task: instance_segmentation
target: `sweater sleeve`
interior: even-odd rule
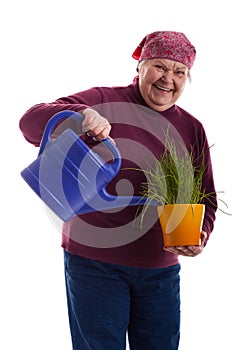
[[[41,103],[36,105],[32,107],[24,114],[20,120],[19,125],[21,131],[26,140],[38,147],[40,144],[44,129],[49,119],[55,114],[61,111],[68,110],[72,110],[76,112],[80,112],[89,107],[100,104],[102,102],[102,98],[101,89],[97,88],[93,88],[76,94],[65,97],[60,98],[53,102],[49,103]]]
[[[217,204],[217,197],[215,188],[213,172],[211,158],[210,149],[207,138],[205,133],[204,128],[202,128],[199,135],[201,138],[200,144],[204,144],[202,149],[204,153],[201,156],[201,160],[204,154],[204,160],[205,170],[203,175],[202,184],[202,189],[208,196],[202,201],[205,205],[205,211],[202,229],[204,231],[207,233],[207,238],[205,243],[207,243],[210,235],[213,230],[216,216]]]

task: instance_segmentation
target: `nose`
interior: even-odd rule
[[[167,71],[164,71],[162,78],[165,82],[172,82],[174,79],[174,75],[173,71],[169,70],[165,70]]]

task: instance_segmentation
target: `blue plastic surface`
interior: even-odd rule
[[[113,155],[113,162],[109,164],[102,160],[100,156],[89,148],[85,143],[73,130],[69,129],[65,130],[55,141],[51,141],[51,134],[54,128],[60,121],[70,117],[74,118],[81,123],[83,120],[83,116],[76,112],[68,110],[55,114],[47,123],[41,143],[38,158],[21,172],[22,177],[47,206],[60,218],[64,221],[70,220],[73,216],[101,210],[106,210],[128,206],[146,204],[147,197],[133,196],[113,196],[106,191],[106,187],[111,180],[118,174],[121,166],[121,157],[119,151],[112,141],[108,138],[102,141]]]

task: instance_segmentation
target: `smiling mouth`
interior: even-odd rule
[[[175,90],[173,89],[167,88],[156,84],[153,84],[154,87],[162,91],[167,92],[171,92]]]

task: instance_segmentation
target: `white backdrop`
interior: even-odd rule
[[[197,3],[180,0],[155,1],[120,0],[113,2],[105,0],[65,0],[20,0],[13,0],[1,5],[0,13],[1,39],[1,160],[1,207],[2,217],[0,266],[1,270],[0,307],[1,329],[0,348],[6,350],[20,349],[29,350],[71,350],[64,285],[62,250],[60,246],[60,234],[50,221],[41,202],[23,181],[19,172],[36,158],[38,150],[24,140],[18,128],[19,120],[26,110],[36,103],[52,101],[59,97],[74,93],[93,86],[125,85],[130,83],[135,75],[136,61],[131,58],[132,52],[145,35],[156,30],[175,30],[184,32],[197,49],[197,58],[192,71],[192,84],[188,85],[178,104],[200,119],[205,126],[210,144],[215,144],[212,151],[216,188],[226,192],[221,196],[229,205],[229,211],[232,212],[231,154],[232,150],[231,112],[232,96],[232,18],[229,0]],[[232,249],[233,243],[232,218],[218,211],[214,232],[202,256],[181,259],[182,317],[180,350],[233,349],[232,330],[233,296],[232,269]]]

